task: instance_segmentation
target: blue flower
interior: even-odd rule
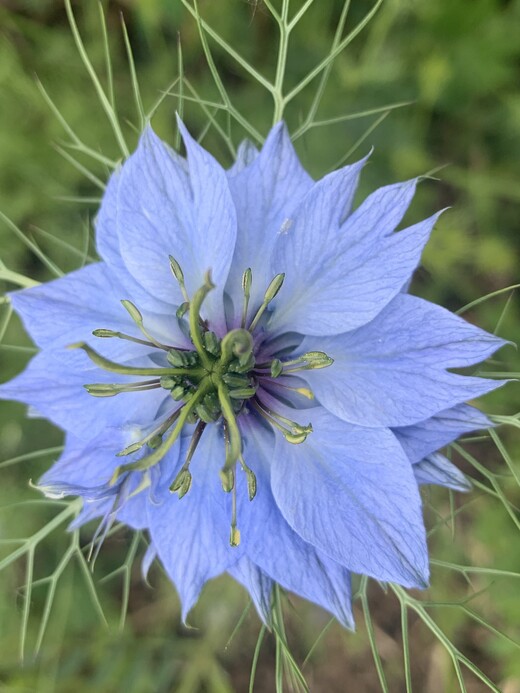
[[[438,215],[396,233],[415,192],[416,180],[380,188],[353,211],[352,204],[364,160],[313,181],[300,165],[284,124],[275,125],[260,152],[246,141],[239,149],[235,165],[227,172],[194,140],[180,123],[188,158],[179,157],[147,127],[136,151],[110,179],[97,221],[97,247],[102,260],[42,286],[12,293],[10,299],[40,351],[22,374],[0,388],[0,396],[26,402],[67,432],[64,453],[39,483],[48,495],[79,495],[85,502],[77,524],[99,516],[105,529],[114,518],[151,534],[145,569],[157,554],[178,590],[185,618],[206,581],[226,571],[247,587],[262,617],[268,621],[274,582],[326,608],[348,627],[353,625],[350,597],[350,572],[416,588],[428,584],[428,556],[418,484],[434,483],[458,489],[468,488],[465,478],[438,450],[465,432],[489,426],[487,418],[463,402],[495,389],[501,383],[454,373],[451,369],[475,365],[501,347],[504,342],[433,304],[405,292]]]

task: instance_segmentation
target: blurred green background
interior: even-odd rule
[[[424,180],[406,221],[413,222],[442,207],[452,207],[439,222],[414,283],[415,292],[455,310],[480,297],[518,282],[520,119],[520,1],[513,0],[386,0],[369,26],[337,57],[317,114],[295,144],[304,163],[315,177],[376,147],[362,181],[360,197],[378,185],[435,171],[439,180]],[[195,629],[181,627],[175,592],[156,565],[146,586],[138,568],[146,544],[120,531],[108,539],[96,563],[93,580],[99,601],[93,595],[89,569],[76,552],[55,583],[47,581],[71,544],[62,524],[35,552],[34,563],[24,555],[0,573],[0,691],[203,692],[246,691],[260,625],[253,609],[248,610],[236,635],[228,642],[249,600],[242,589],[224,577],[209,585],[191,619]],[[109,170],[104,164],[69,148],[61,155],[67,135],[36,84],[36,76],[82,142],[113,160],[122,156],[74,44],[63,3],[58,0],[3,0],[0,4],[0,210],[21,228],[25,241],[0,220],[0,260],[10,269],[44,281],[79,266],[86,255],[95,256],[90,227]],[[520,492],[507,464],[518,459],[519,444],[509,429],[497,431],[511,457],[501,455],[496,439],[477,439],[464,448],[494,474],[486,479],[467,459],[458,461],[478,481],[473,495],[451,497],[445,491],[426,492],[429,525],[437,527],[430,544],[435,559],[510,571],[510,578],[473,574],[469,582],[453,570],[433,569],[433,587],[423,598],[452,604],[472,597],[465,607],[433,606],[431,613],[453,642],[506,693],[520,692],[520,658],[514,644],[480,624],[478,618],[513,638],[520,621],[518,536]],[[176,143],[174,112],[181,107],[189,127],[224,164],[232,163],[230,151],[217,129],[227,132],[236,147],[245,132],[212,104],[222,102],[202,50],[197,25],[180,0],[129,0],[103,3],[110,45],[116,106],[131,150],[137,140],[138,124],[120,15],[124,15],[146,111],[164,95],[152,123],[162,137]],[[30,536],[64,508],[40,503],[40,494],[28,487],[56,456],[56,452],[14,464],[13,458],[60,445],[60,433],[41,420],[25,418],[24,407],[0,402],[0,559],[22,545],[11,540]],[[357,634],[351,635],[332,623],[303,668],[312,691],[380,691],[359,603]],[[277,62],[277,27],[265,5],[239,0],[198,0],[201,13],[210,26],[263,74],[272,79]],[[285,90],[290,90],[328,54],[344,4],[338,0],[315,0],[292,35]],[[429,692],[460,690],[446,651],[412,612],[409,625],[413,690]],[[272,99],[229,55],[210,40],[216,66],[236,109],[264,136],[273,121]],[[376,640],[391,691],[405,691],[399,603],[374,585],[370,592]],[[517,343],[519,338],[518,301],[506,291],[466,311],[466,318]],[[329,618],[322,611],[292,598],[286,610],[289,641],[300,665]],[[0,382],[16,374],[32,354],[30,342],[5,303],[0,305],[0,326],[8,324],[0,354]],[[83,39],[95,69],[106,85],[103,41],[98,3],[88,0],[73,5]],[[314,79],[290,104],[285,115],[292,132],[302,132],[318,82]],[[274,691],[275,642],[268,635],[260,652],[255,692]],[[511,385],[488,398],[485,410],[498,414],[515,414],[515,388]],[[511,347],[483,369],[488,372],[519,371],[517,354]],[[353,0],[345,27],[348,33],[374,5],[367,0]],[[178,96],[180,81],[163,94],[180,73],[185,97],[199,96],[211,104],[204,108]],[[488,690],[474,675],[464,674],[468,692]],[[376,109],[378,113],[328,124],[318,122]],[[33,656],[42,618],[49,616],[38,657]],[[27,631],[24,666],[19,662],[20,632]],[[36,585],[27,601],[28,566]],[[57,589],[51,611],[45,602],[54,585]],[[118,628],[129,589],[125,628]],[[81,533],[81,545],[88,543],[92,527]],[[382,107],[405,102],[410,104],[383,112]],[[301,0],[292,0],[293,13],[304,5]],[[218,127],[207,127],[208,114]],[[179,73],[179,39],[183,66]]]

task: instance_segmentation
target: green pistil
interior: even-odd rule
[[[209,356],[205,348],[200,323],[200,310],[204,300],[208,294],[215,286],[211,280],[209,271],[205,277],[205,282],[201,288],[197,290],[190,304],[189,313],[189,319],[190,337],[203,365],[206,370],[211,371],[214,361]]]
[[[222,413],[227,425],[229,432],[229,445],[226,451],[225,468],[231,467],[237,460],[241,453],[241,436],[236,417],[230,397],[228,389],[220,379],[217,386],[219,399],[222,409]]]

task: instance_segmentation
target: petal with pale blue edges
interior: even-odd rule
[[[284,221],[289,218],[300,201],[313,186],[313,181],[300,164],[285,124],[279,122],[271,130],[259,154],[237,173],[235,169],[229,179],[230,190],[237,213],[238,235],[226,291],[233,297],[242,295],[241,276],[248,267],[252,270],[251,311],[256,311],[263,298],[264,293],[273,276],[271,272],[270,257],[278,234],[282,228]],[[242,307],[240,303],[233,308],[238,316]]]
[[[465,404],[460,404],[450,409],[442,411],[429,419],[410,426],[393,428],[393,431],[411,462],[414,464],[420,461],[428,455],[451,443],[462,435],[477,430],[486,429],[493,425],[486,415],[475,408]]]
[[[313,432],[301,445],[291,445],[281,436],[277,436],[272,468],[273,495],[285,519],[302,538],[351,571],[367,575],[382,581],[393,581],[408,587],[426,587],[429,575],[427,546],[420,497],[410,463],[392,432],[384,429],[370,429],[349,425],[320,408],[312,411]]]
[[[245,139],[240,144],[237,149],[235,162],[227,171],[228,177],[232,177],[242,172],[246,167],[250,166],[259,154],[257,147],[249,140]]]
[[[124,165],[121,171],[117,205],[117,217],[119,244],[126,267],[139,283],[150,293],[166,303],[175,306],[185,301],[170,269],[169,254],[175,258],[183,270],[188,291],[191,296],[203,283],[205,273],[210,269],[216,288],[208,297],[205,308],[218,326],[223,327],[223,290],[227,278],[235,244],[236,232],[236,214],[229,190],[225,171],[212,157],[193,140],[181,123],[180,126],[188,156],[188,171],[179,163],[178,158],[148,127],[142,136],[137,150]]]
[[[238,561],[228,568],[228,573],[236,580],[243,585],[248,592],[260,617],[267,625],[270,623],[271,607],[271,597],[274,585],[273,580],[268,576],[246,556],[242,556]]]
[[[401,222],[414,196],[417,184],[417,178],[379,188],[367,197],[355,211],[349,215],[343,224],[341,230],[351,241],[360,239],[368,235],[374,240],[378,238],[383,238],[392,234]]]
[[[154,312],[166,312],[171,309],[171,302],[165,303],[156,296],[148,292],[132,275],[127,268],[121,255],[117,221],[118,215],[118,197],[121,178],[121,168],[113,173],[108,182],[104,193],[100,208],[95,220],[96,246],[98,253],[108,266],[109,272],[114,278],[116,277],[123,294],[120,298],[131,299],[142,308]]]
[[[355,329],[370,322],[400,291],[418,265],[424,247],[439,215],[435,215],[426,220],[399,232],[381,236],[371,226],[373,214],[365,227],[359,218],[360,227],[354,234],[339,226],[333,215],[334,200],[340,193],[336,177],[321,180],[323,187],[319,194],[310,193],[296,212],[294,225],[279,236],[273,255],[273,271],[286,273],[285,283],[273,306],[275,309],[271,319],[271,329],[278,332],[293,331],[315,336],[334,335]],[[349,224],[353,214],[346,222],[345,226]]]
[[[406,426],[426,419],[446,409],[491,391],[501,386],[505,382],[455,374],[445,370],[449,368],[470,366],[488,357],[506,343],[502,340],[485,332],[438,306],[413,296],[400,293],[384,311],[368,324],[354,331],[323,339],[307,338],[301,345],[302,352],[316,349],[326,352],[335,362],[326,369],[305,372],[305,377],[321,403],[333,413],[346,421],[366,426]]]
[[[230,547],[231,495],[223,491],[218,472],[224,464],[224,443],[221,426],[211,425],[205,429],[190,465],[192,484],[187,494],[181,499],[166,488],[158,493],[157,503],[148,503],[148,523],[150,534],[164,568],[176,587],[182,604],[182,616],[185,621],[187,614],[195,603],[205,582],[230,568],[244,553],[242,542],[238,547]],[[247,502],[246,491],[237,484],[238,516],[245,517],[241,511],[242,503]],[[182,440],[180,458],[184,460],[190,440],[187,436]],[[177,472],[172,469],[172,480]]]
[[[271,489],[271,465],[278,464],[274,455],[274,437],[272,431],[267,431],[252,417],[242,417],[241,425],[245,438],[245,455],[247,462],[257,477],[257,495],[243,511],[248,514],[247,529],[242,532],[242,539],[248,556],[276,582],[286,589],[322,607],[333,614],[344,626],[353,629],[354,623],[351,605],[351,583],[349,571],[314,546],[302,539],[289,525],[278,508]]]
[[[144,427],[153,422],[161,404],[167,396],[163,388],[136,392],[126,392],[113,397],[96,397],[89,395],[83,385],[94,383],[130,383],[143,378],[106,372],[90,362],[86,354],[80,350],[56,349],[46,349],[34,357],[23,372],[10,381],[0,385],[0,398],[14,400],[31,405],[57,425],[79,438],[89,440],[108,427],[123,427],[128,424],[138,424]],[[155,364],[147,358],[140,358],[128,363],[152,368]]]
[[[420,484],[431,484],[443,486],[458,491],[465,492],[471,490],[471,484],[464,474],[443,455],[439,453],[432,453],[423,460],[414,465],[413,469],[416,480]]]

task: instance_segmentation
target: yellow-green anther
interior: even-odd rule
[[[237,527],[237,492],[236,485],[237,484],[233,483],[232,494],[232,508],[231,525],[230,542],[231,546],[235,547],[240,544],[240,532]],[[233,478],[235,477],[236,466],[235,464],[232,470]]]
[[[285,278],[285,273],[280,273],[273,278],[266,291],[264,298],[264,302],[267,304],[275,298],[282,286]]]
[[[218,385],[218,394],[223,416],[227,424],[227,428],[229,432],[229,444],[226,448],[226,457],[225,466],[229,467],[233,465],[239,457],[241,453],[241,436],[227,387],[226,387],[222,381]]]
[[[253,320],[249,327],[249,331],[252,332],[257,325],[268,305],[276,296],[283,285],[285,274],[281,272],[281,274],[276,275],[269,285],[265,293],[264,299]]]
[[[188,492],[191,487],[192,480],[192,476],[188,469],[183,468],[179,473],[176,478],[171,485],[169,490],[173,493],[177,493],[180,500],[183,496]]]
[[[229,393],[230,398],[235,399],[248,399],[254,396],[256,392],[257,388],[253,387],[245,388],[230,390]]]
[[[100,338],[117,338],[129,341],[151,347],[156,346],[153,342],[144,340],[119,332],[107,329],[102,328],[92,331],[93,336]]]
[[[257,483],[256,476],[252,470],[248,467],[242,455],[241,454],[239,458],[242,469],[245,473],[247,478],[248,496],[250,501],[254,500],[257,490]]]
[[[233,547],[239,547],[241,538],[240,531],[237,527],[232,525],[231,527],[230,536],[230,545]]]
[[[253,340],[251,334],[245,329],[240,328],[229,331],[222,340],[221,347],[221,357],[220,361],[223,367],[235,358],[238,358],[241,365],[243,365],[242,360],[248,361],[253,351]]]
[[[84,387],[90,395],[97,397],[111,397],[126,392],[136,392],[159,388],[161,383],[155,379],[148,381],[142,381],[137,383],[123,384],[113,383],[115,384],[103,383],[85,384]]]
[[[185,302],[189,303],[189,297],[185,285],[184,275],[180,265],[174,257],[170,255],[169,257],[170,265],[171,270],[180,287],[183,296],[185,300]]]
[[[131,301],[127,300],[122,300],[121,302],[124,308],[126,309],[130,316],[139,327],[143,324],[143,317],[141,313],[135,305]]]
[[[165,350],[168,350],[170,347],[156,340],[147,330],[144,326],[143,316],[137,307],[129,300],[122,300],[121,303],[144,336],[158,348]]]
[[[90,359],[98,366],[107,371],[125,375],[152,375],[156,376],[167,375],[184,375],[201,374],[200,369],[184,369],[162,368],[158,367],[146,368],[125,366],[112,361],[104,357],[86,343],[80,342],[68,346],[69,349],[81,349],[86,352]]]
[[[271,377],[276,378],[283,372],[283,366],[282,362],[278,359],[273,359],[270,366]]]
[[[294,444],[300,444],[304,442],[310,432],[292,433],[290,431],[282,430],[283,435],[288,442]]]
[[[242,278],[242,287],[244,295],[244,299],[243,310],[242,314],[241,327],[244,328],[246,323],[250,297],[252,281],[252,272],[250,267],[244,271]]]
[[[317,351],[312,351],[304,354],[302,357],[312,368],[318,369],[328,367],[334,363],[333,359],[323,352]]]
[[[219,473],[223,490],[227,493],[231,492],[234,487],[234,473],[232,468],[225,467],[220,470]]]
[[[191,340],[200,358],[202,363],[206,369],[210,370],[213,362],[209,357],[204,347],[202,334],[199,320],[201,307],[207,295],[215,286],[211,280],[210,272],[208,271],[205,276],[205,283],[196,292],[190,304],[189,315],[189,324]]]

